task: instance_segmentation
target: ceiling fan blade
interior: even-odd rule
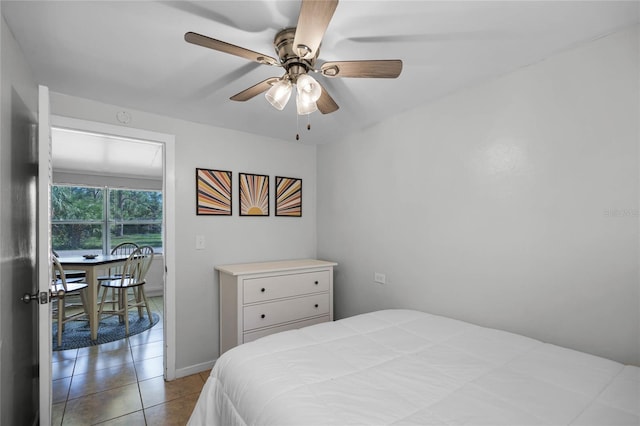
[[[402,60],[363,60],[361,61],[343,61],[325,62],[321,67],[322,74],[327,77],[340,77],[363,78],[397,78],[400,74],[402,70]]]
[[[322,90],[320,98],[316,102],[317,108],[322,114],[326,114],[331,113],[339,109],[339,107],[333,99],[328,93],[325,88],[321,86]]]
[[[516,34],[499,31],[470,31],[466,32],[429,33],[417,34],[386,35],[376,36],[367,36],[349,37],[344,40],[346,40],[358,43],[419,43],[430,42],[467,41],[500,40],[508,37],[513,38]]]
[[[187,32],[184,37],[187,42],[219,51],[237,56],[263,64],[269,65],[280,66],[279,61],[272,57],[253,51],[228,43],[192,32]]]
[[[335,10],[338,4],[338,0],[303,0],[302,2],[294,39],[294,50],[300,57],[308,59],[315,57],[316,53]]]
[[[280,79],[276,77],[272,77],[265,80],[238,93],[230,98],[231,100],[244,102],[268,90],[273,84]]]

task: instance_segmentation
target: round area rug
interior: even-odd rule
[[[68,322],[65,326],[62,335],[62,343],[60,346],[57,341],[57,322],[53,323],[52,347],[53,351],[58,351],[93,346],[126,338],[124,322],[119,322],[119,316],[113,316],[101,320],[99,324],[97,338],[96,340],[91,340],[89,322],[82,320]],[[153,312],[151,323],[146,315],[140,318],[137,313],[129,313],[129,336],[135,335],[151,328],[159,322],[159,315]]]

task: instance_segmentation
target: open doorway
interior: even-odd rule
[[[91,398],[105,398],[97,394],[117,388],[121,391],[127,388],[139,389],[139,382],[155,378],[171,380],[175,377],[174,349],[173,275],[167,272],[172,256],[171,244],[173,240],[173,136],[59,117],[52,117],[52,204],[55,210],[56,193],[77,195],[74,208],[83,203],[83,195],[91,194],[94,212],[101,210],[100,218],[73,216],[71,208],[61,209],[65,214],[51,216],[53,249],[61,256],[92,254],[106,254],[121,241],[130,240],[153,247],[155,254],[145,287],[154,318],[158,313],[160,323],[128,339],[126,343],[108,343],[87,350],[53,352],[52,361],[57,364],[53,369],[53,418],[72,420],[82,412],[82,408],[74,412],[74,406],[85,407]],[[114,402],[113,406],[131,413],[136,408]],[[117,417],[126,413],[103,412],[105,419]],[[126,392],[114,392],[126,399]],[[83,235],[82,244],[78,244],[78,235]],[[156,207],[160,200],[160,212]]]

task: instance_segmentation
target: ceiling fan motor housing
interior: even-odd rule
[[[274,47],[277,55],[282,65],[285,69],[290,80],[295,83],[300,75],[308,73],[309,70],[313,70],[320,49],[318,48],[314,57],[307,59],[302,58],[298,53],[298,49],[294,45],[294,40],[296,28],[286,28],[277,33],[274,39]]]

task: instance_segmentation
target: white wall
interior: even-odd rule
[[[335,305],[338,318],[387,307],[416,308],[522,334],[629,363],[639,364],[638,195],[639,86],[638,27],[592,42],[474,88],[466,89],[426,106],[399,114],[351,138],[318,148],[318,256],[339,262],[335,279]],[[373,272],[386,273],[387,285],[373,284]]]
[[[213,266],[219,264],[296,258],[315,257],[316,251],[316,148],[229,130],[203,125],[59,94],[51,93],[52,114],[117,125],[116,112],[126,109],[132,116],[131,127],[176,135],[176,169],[176,308],[177,312],[176,333],[177,341],[176,370],[187,369],[213,361],[218,355],[218,282]],[[233,217],[195,216],[195,167],[228,170],[233,171]],[[259,173],[271,176],[271,217],[238,217],[238,176],[239,172]],[[274,184],[276,175],[303,178],[303,218],[274,217]],[[205,235],[206,250],[195,250],[195,235]]]

